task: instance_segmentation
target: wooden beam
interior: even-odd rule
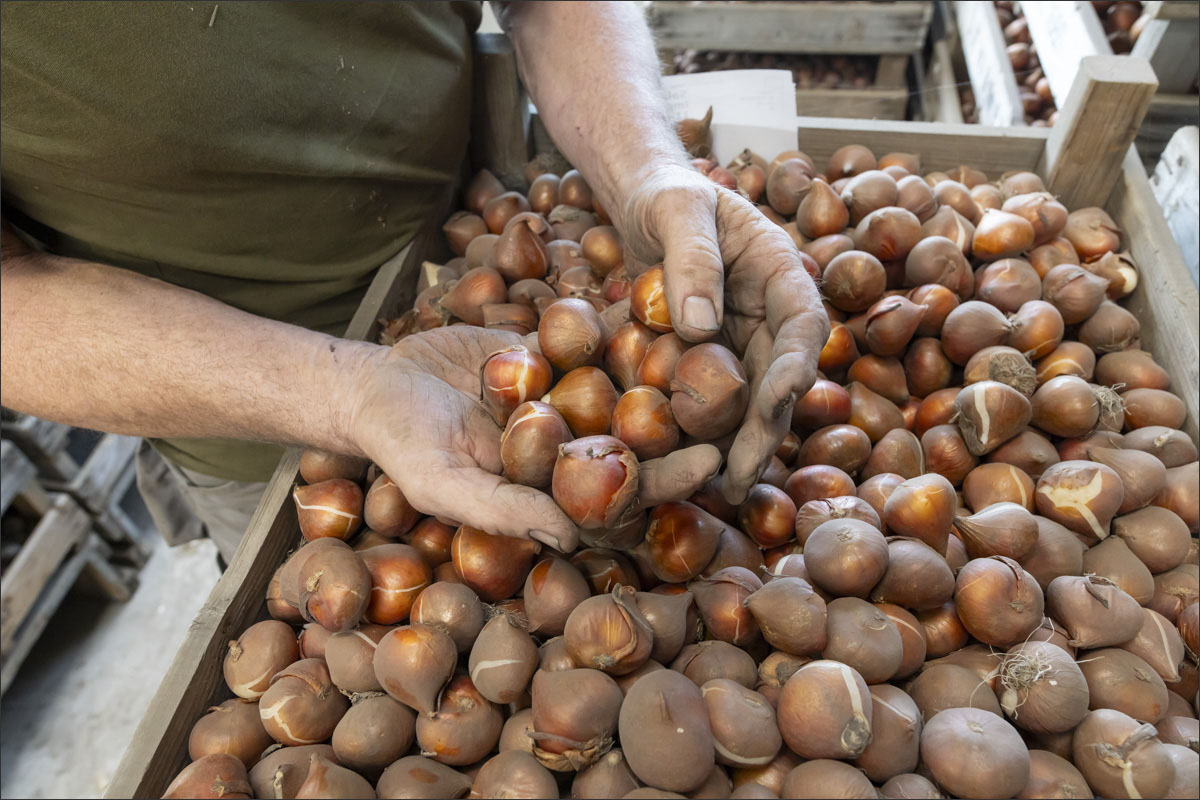
[[[0,589],[0,653],[7,659],[15,638],[39,595],[58,569],[67,555],[88,534],[91,524],[90,516],[69,496],[57,495],[50,510],[38,523],[5,573]]]
[[[648,19],[659,49],[702,49],[761,52],[873,54],[912,54],[923,47],[933,12],[932,2],[901,1],[885,3],[858,3],[853,8],[837,2],[782,2],[760,3],[694,2],[651,2],[647,11]]]
[[[968,72],[974,91],[980,124],[988,126],[1024,126],[1024,112],[1011,63],[1007,55],[1005,41],[992,3],[985,0],[957,0],[954,5],[961,40],[970,45],[963,48]]]
[[[1195,20],[1179,20],[1153,19],[1143,29],[1132,49],[1132,55],[1148,59],[1159,80],[1161,91],[1168,93],[1184,93],[1190,90],[1200,72],[1200,27]]]
[[[472,113],[471,152],[476,168],[489,168],[508,189],[523,190],[527,188],[523,168],[530,158],[528,139],[529,131],[528,103],[518,75],[515,53],[509,39],[504,34],[477,34],[474,56],[474,97]]]
[[[1037,49],[1038,59],[1048,81],[1055,101],[1059,108],[1063,107],[1083,58],[1096,55],[1112,55],[1112,50],[1098,16],[1088,0],[1071,0],[1064,2],[1045,2],[1023,3],[1021,8],[1027,22],[1030,36]]]
[[[1041,171],[1048,189],[1069,209],[1104,205],[1121,175],[1121,166],[1157,88],[1157,79],[1146,60],[1123,56],[1089,56],[1082,60],[1073,86],[1060,108],[1058,122],[1051,130]]]
[[[1174,239],[1180,248],[1184,263],[1190,273],[1193,285],[1200,283],[1200,232],[1197,228],[1197,221],[1200,217],[1200,129],[1194,125],[1181,128],[1172,136],[1150,178],[1151,188],[1163,212]]]
[[[0,513],[7,511],[13,500],[31,484],[36,483],[37,469],[29,459],[10,440],[3,440],[0,444],[0,473],[4,477],[0,482]]]
[[[1151,0],[1143,4],[1143,14],[1153,19],[1172,20],[1186,20],[1197,21],[1200,17],[1200,5],[1193,0]]]
[[[962,108],[948,43],[944,40],[939,40],[933,43],[930,67],[925,83],[925,88],[922,98],[922,107],[926,121],[963,124]]]

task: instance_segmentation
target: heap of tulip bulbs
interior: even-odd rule
[[[583,531],[581,549],[567,553],[424,516],[374,464],[306,451],[294,495],[304,542],[274,574],[263,617],[228,645],[223,672],[232,696],[194,723],[190,757],[167,797],[593,798],[1020,797],[1198,797],[1198,453],[1168,375],[1139,344],[1139,321],[1119,303],[1139,282],[1114,221],[1100,208],[1065,209],[1032,173],[922,172],[919,156],[848,145],[820,167],[800,150],[765,159],[746,151],[726,167],[698,158],[696,169],[748,199],[790,234],[824,299],[833,330],[819,357],[820,380],[794,406],[791,431],[742,505],[727,504],[715,479],[686,501],[638,506],[639,464],[701,441],[724,447],[746,414],[750,388],[738,354],[715,342],[690,344],[672,332],[660,268],[628,263],[620,237],[579,173],[530,172],[528,193],[511,191],[481,172],[443,228],[455,259],[424,266],[414,309],[385,326],[385,342],[448,324],[479,325],[527,337],[482,362],[483,403],[501,430],[505,477],[547,491]],[[682,126],[684,142],[706,135],[702,125]]]

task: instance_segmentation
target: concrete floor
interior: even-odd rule
[[[138,501],[129,511],[144,527],[153,554],[141,571],[139,589],[127,604],[108,604],[88,598],[68,597],[22,666],[21,670],[0,704],[0,798],[102,797],[138,724],[179,647],[188,628],[219,577],[214,546],[210,540],[194,541],[173,549],[166,546]]]

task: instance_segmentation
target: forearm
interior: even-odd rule
[[[688,163],[668,116],[653,41],[640,9],[628,2],[517,2],[500,4],[502,22],[513,41],[522,78],[551,137],[571,163],[584,174],[612,218],[620,224],[625,200],[656,166]]]
[[[194,292],[117,268],[38,253],[6,256],[0,270],[0,398],[6,407],[82,427],[150,437],[228,437],[304,445],[359,454],[347,435],[347,397],[353,377],[383,348],[339,339],[245,313]]]

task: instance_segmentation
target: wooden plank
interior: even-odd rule
[[[1178,130],[1168,144],[1150,177],[1151,188],[1181,253],[1194,285],[1200,283],[1200,231],[1197,227],[1197,221],[1200,217],[1200,128],[1189,126]]]
[[[130,469],[135,454],[140,443],[140,438],[113,434],[105,434],[80,468],[78,474],[67,484],[48,482],[49,488],[68,492],[92,513],[101,514],[111,500],[115,488],[122,480]]]
[[[69,496],[57,495],[49,512],[38,523],[7,570],[0,588],[0,656],[7,659],[15,637],[38,597],[72,548],[86,536],[91,524],[90,516]]]
[[[1066,2],[1045,2],[1023,3],[1021,8],[1028,25],[1031,39],[1037,47],[1038,59],[1048,81],[1057,106],[1063,109],[1083,57],[1099,55],[1113,55],[1101,22],[1088,0],[1070,0]]]
[[[471,143],[472,159],[477,168],[487,165],[508,188],[522,190],[527,187],[523,170],[530,157],[528,146],[529,118],[524,90],[519,79],[515,54],[510,40],[504,34],[477,34],[475,44],[473,121]],[[482,119],[487,121],[488,135],[482,135]]]
[[[1003,34],[992,3],[987,0],[958,0],[953,4],[962,42],[970,43],[963,51],[971,83],[974,88],[980,124],[988,126],[1024,125],[1024,113],[1012,67],[1006,52]]]
[[[1045,177],[1047,188],[1069,209],[1104,205],[1121,175],[1120,166],[1131,145],[1157,87],[1157,80],[1147,61],[1125,56],[1088,56],[1082,60],[1072,88],[1059,110],[1059,118],[1048,139],[1043,167],[1040,171]]]
[[[922,170],[948,170],[966,163],[997,177],[1007,170],[1033,170],[1037,165],[1048,135],[1048,129],[1024,126],[1001,128],[963,124],[954,125],[924,122],[903,123],[825,118],[799,118],[798,123],[798,147],[815,159],[821,170],[833,152],[848,143],[864,144],[879,156],[895,150],[922,154]],[[904,134],[897,135],[897,124]]]
[[[929,121],[957,124],[963,124],[962,109],[949,46],[947,40],[939,40],[933,43],[929,71],[925,80],[925,86],[921,97],[924,118]]]
[[[1188,412],[1188,418],[1183,428],[1194,441],[1200,441],[1197,421],[1200,417],[1200,302],[1197,291],[1153,193],[1144,168],[1135,150],[1129,149],[1122,164],[1122,177],[1113,192],[1107,207],[1128,241],[1130,253],[1139,268],[1140,284],[1129,299],[1126,308],[1140,320],[1142,347],[1152,353],[1171,377],[1171,389],[1181,397]]]
[[[873,54],[910,54],[923,47],[933,9],[930,2],[904,2],[860,3],[850,7],[837,2],[749,3],[700,2],[652,2],[647,9],[648,19],[659,48],[674,49],[687,48],[763,52]]]
[[[1195,82],[1200,71],[1200,26],[1195,19],[1183,20],[1152,19],[1143,29],[1132,49],[1132,56],[1147,58],[1158,76],[1162,91],[1169,93],[1187,93]]]
[[[1150,171],[1156,165],[1172,136],[1182,127],[1200,125],[1200,98],[1194,95],[1160,94],[1155,96],[1138,132],[1137,147],[1144,163]]]
[[[37,469],[15,444],[8,440],[3,440],[0,444],[0,474],[3,478],[0,482],[0,513],[7,511],[14,499],[36,481]]]
[[[906,89],[796,89],[797,113],[804,116],[868,119],[899,120],[905,117],[908,95]]]
[[[107,798],[160,797],[171,780],[188,761],[187,742],[191,727],[206,708],[230,696],[222,676],[222,658],[228,641],[238,636],[250,624],[266,617],[265,596],[268,581],[287,553],[300,543],[299,529],[290,496],[292,485],[297,480],[300,450],[289,448],[267,487],[235,555],[196,618],[142,720],[106,794]],[[379,318],[397,315],[413,298],[419,264],[445,249],[439,226],[447,213],[447,206],[436,207],[419,236],[379,270],[346,332],[345,338],[375,340],[379,334]]]
[[[59,480],[69,480],[77,470],[77,465],[64,451],[71,428],[63,424],[22,414],[14,420],[0,421],[0,435],[13,441],[37,467],[43,477]]]
[[[1150,0],[1150,2],[1144,2],[1142,13],[1154,19],[1167,20],[1190,20],[1195,21],[1200,19],[1200,5],[1193,0]]]
[[[87,553],[76,588],[77,592],[112,602],[127,602],[132,596],[138,585],[137,570],[129,567],[119,567],[112,563],[114,553],[104,540],[93,532],[88,539]]]
[[[907,68],[910,56],[899,54],[886,54],[879,57],[874,83],[874,88],[881,89],[907,88],[906,77]]]
[[[72,588],[88,559],[94,557],[89,547],[83,547],[64,562],[40,594],[27,616],[23,626],[17,633],[10,652],[0,667],[0,694],[6,692],[19,671],[20,667],[60,605],[63,599]]]

